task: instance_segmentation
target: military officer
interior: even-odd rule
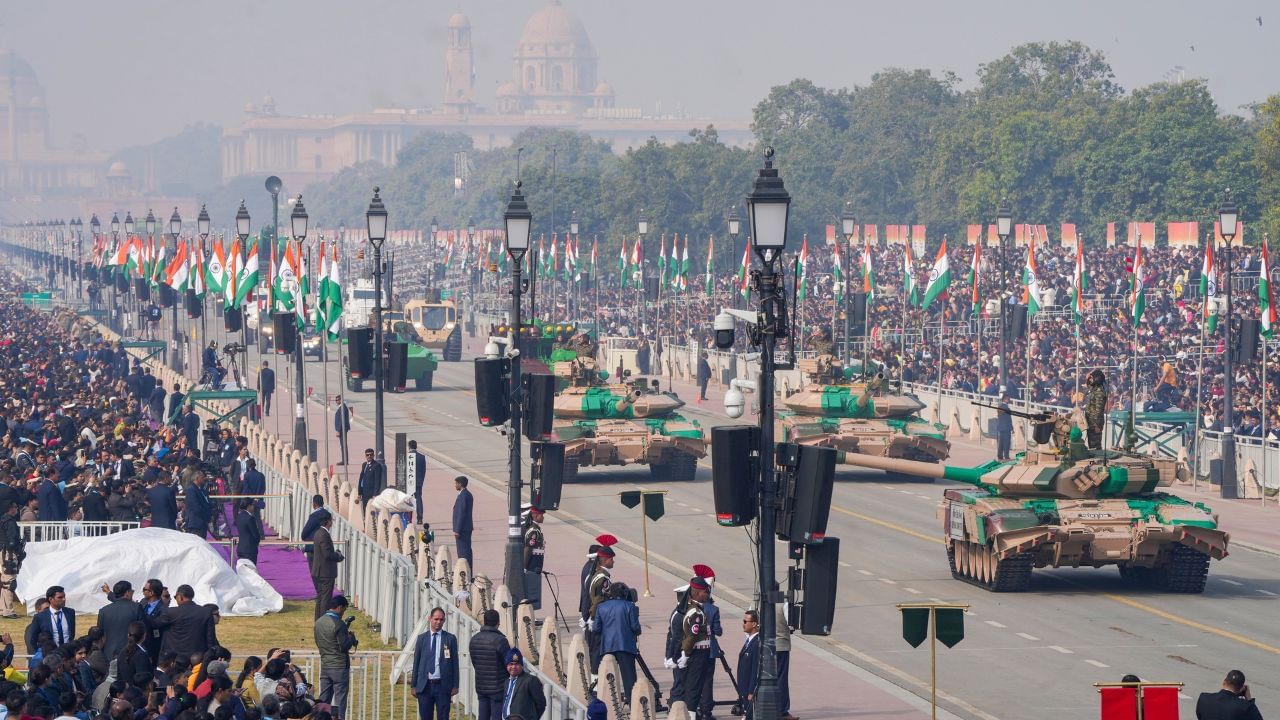
[[[1094,450],[1102,449],[1102,435],[1105,424],[1107,408],[1109,399],[1105,374],[1099,369],[1095,369],[1086,377],[1086,400],[1085,417],[1087,425],[1087,441],[1089,449]]]
[[[536,506],[527,506],[524,513],[523,554],[525,595],[535,610],[540,609],[542,575],[545,552],[545,536],[542,529],[544,514],[543,509]]]
[[[697,717],[701,706],[703,685],[711,663],[711,632],[704,606],[710,595],[710,584],[702,577],[695,576],[690,579],[688,600],[683,619],[679,658],[676,662],[677,668],[684,670],[682,699],[686,704],[690,717]]]

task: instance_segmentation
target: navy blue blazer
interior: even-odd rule
[[[176,523],[178,515],[176,500],[176,493],[172,485],[160,484],[147,489],[146,499],[151,509],[151,520],[152,526],[170,529],[176,529]]]
[[[457,495],[453,506],[452,529],[455,534],[466,534],[472,532],[473,528],[472,518],[473,498],[469,490],[464,487]]]
[[[206,491],[193,483],[188,490],[185,496],[186,510],[188,525],[207,528],[212,518],[212,507],[211,502]]]
[[[440,633],[441,637],[440,676],[441,684],[451,690],[459,688],[458,649],[456,636],[442,629]],[[431,632],[428,630],[417,637],[415,647],[411,687],[419,694],[426,692],[428,685],[428,664]]]
[[[37,518],[41,521],[65,521],[68,517],[68,507],[64,497],[56,484],[46,479],[38,486],[37,497],[38,501]]]
[[[266,493],[265,478],[263,473],[255,468],[246,471],[242,477],[240,490],[243,495],[262,495]],[[259,508],[265,508],[265,501],[261,499],[255,501],[255,505]]]
[[[47,633],[51,640],[56,642],[56,637],[53,628],[53,618],[51,609],[47,608],[34,616],[35,632],[36,638],[41,633]],[[68,635],[63,639],[64,643],[76,638],[75,625],[75,609],[65,608],[62,610],[64,626]]]
[[[761,641],[758,633],[748,641],[746,641],[740,650],[737,662],[736,689],[740,698],[744,698],[748,695],[753,695],[756,689],[761,647]]]

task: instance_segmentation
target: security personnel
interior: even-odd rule
[[[11,618],[18,617],[15,610],[16,598],[14,591],[17,576],[25,555],[25,546],[17,522],[19,505],[15,502],[9,502],[3,509],[3,514],[0,518],[0,617]]]
[[[579,610],[581,618],[580,626],[584,628],[590,607],[590,599],[587,587],[587,581],[595,569],[597,560],[597,553],[602,546],[611,546],[617,543],[617,539],[613,535],[603,534],[596,537],[596,542],[589,547],[585,562],[580,574],[580,586]]]
[[[680,657],[676,662],[677,668],[685,670],[682,696],[691,717],[697,717],[701,706],[703,685],[711,662],[711,633],[704,606],[710,594],[710,584],[703,578],[695,576],[689,581],[689,597],[683,620],[680,647]]]
[[[1089,449],[1096,450],[1101,449],[1102,445],[1101,441],[1106,418],[1107,407],[1109,398],[1105,374],[1099,369],[1095,369],[1086,377],[1086,401],[1085,416],[1087,427],[1087,442]]]
[[[689,586],[685,585],[675,589],[677,603],[669,618],[664,653],[664,667],[673,671],[673,681],[670,691],[670,698],[672,702],[681,699],[684,685],[684,669],[679,667],[677,663],[681,654],[680,648],[683,632],[683,619],[688,606],[688,596]]]
[[[610,546],[605,545],[597,551],[595,565],[585,584],[587,607],[583,617],[583,625],[589,629],[595,618],[597,606],[606,599],[611,582],[610,570],[614,564],[615,553]],[[600,660],[599,650],[600,638],[599,633],[587,632],[587,636],[591,663],[591,672],[597,674]]]
[[[525,596],[535,610],[540,609],[542,575],[545,552],[545,537],[541,525],[544,518],[543,509],[535,506],[527,506],[524,516],[525,522],[523,537],[523,559]]]

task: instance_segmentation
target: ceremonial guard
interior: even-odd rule
[[[535,610],[541,609],[541,596],[542,576],[545,553],[545,536],[542,529],[544,514],[543,509],[535,506],[528,506],[524,512],[523,557],[525,595]]]
[[[588,630],[596,631],[594,624],[597,606],[606,600],[611,582],[610,570],[614,565],[615,551],[608,545],[600,547],[596,554],[595,566],[587,580],[585,586],[587,604],[583,619],[584,623]],[[591,661],[592,674],[598,673],[600,658],[599,648],[601,638],[597,632],[587,632],[587,637]]]
[[[691,717],[698,717],[701,704],[703,684],[711,662],[711,632],[703,605],[710,596],[710,584],[703,578],[695,576],[690,580],[687,606],[683,618],[679,657],[676,663],[677,668],[684,670],[683,692],[680,697],[673,696],[673,700],[683,700]]]

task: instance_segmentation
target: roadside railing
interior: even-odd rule
[[[18,527],[24,542],[54,541],[82,537],[99,537],[141,527],[139,522],[119,521],[84,521],[71,520],[67,521],[39,521],[19,522]]]

